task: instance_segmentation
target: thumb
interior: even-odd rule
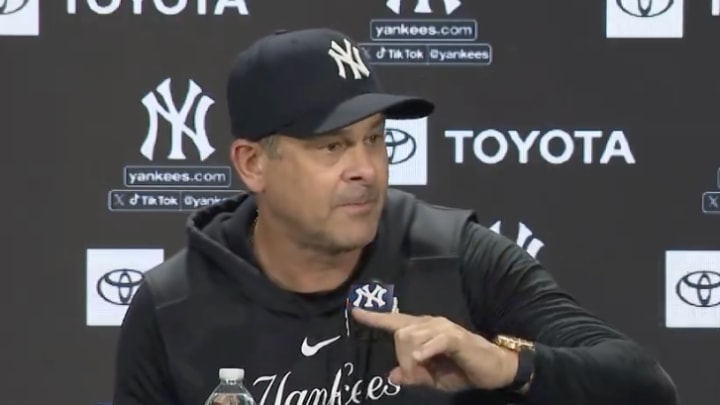
[[[416,368],[411,371],[403,371],[401,367],[396,367],[389,373],[388,380],[394,384],[401,386],[421,385],[433,387],[434,385],[434,380],[429,371],[423,368],[419,367]]]
[[[397,385],[404,385],[403,379],[403,375],[402,371],[400,367],[395,367],[390,373],[388,377],[389,381]]]

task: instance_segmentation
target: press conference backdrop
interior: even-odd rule
[[[684,404],[709,405],[720,403],[720,129],[720,51],[720,0],[575,1],[461,0],[136,0],[0,0],[0,132],[5,143],[3,196],[5,256],[11,258],[3,273],[2,364],[8,371],[0,383],[4,403],[94,404],[111,400],[113,359],[120,321],[146,270],[161,262],[185,244],[184,222],[191,211],[229,196],[242,187],[228,164],[229,138],[224,99],[224,81],[233,55],[258,37],[279,29],[325,26],[342,30],[359,40],[389,91],[422,95],[437,101],[437,112],[428,119],[386,124],[392,184],[434,203],[475,209],[484,225],[512,239],[540,260],[581,303],[647,347],[675,378]],[[351,75],[354,61],[348,58],[343,65]]]

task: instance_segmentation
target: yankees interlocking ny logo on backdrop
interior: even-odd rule
[[[419,13],[426,14],[433,13],[433,10],[430,4],[430,0],[411,0],[415,2],[415,7],[413,11],[415,13]],[[452,13],[461,6],[461,0],[442,0],[446,14],[448,15]],[[402,0],[386,0],[386,6],[396,14],[400,14],[401,8]]]
[[[524,223],[520,222],[518,226],[517,236],[515,240],[516,244],[524,249],[528,254],[534,258],[537,258],[538,253],[545,245],[541,240],[533,236],[533,233]],[[489,229],[498,234],[502,234],[501,229],[502,221],[496,221]]]
[[[352,45],[347,39],[344,39],[344,43],[345,47],[343,48],[335,41],[331,41],[331,47],[328,53],[336,63],[338,68],[338,75],[344,79],[347,79],[346,69],[345,66],[352,70],[354,79],[359,79],[370,76],[370,72],[360,55],[360,50]]]
[[[147,135],[140,149],[141,153],[149,160],[153,161],[155,149],[159,134],[158,122],[160,117],[164,118],[171,125],[170,136],[171,145],[168,159],[175,160],[185,160],[186,156],[183,150],[183,139],[186,137],[193,141],[201,160],[205,160],[215,152],[209,141],[205,128],[205,121],[209,108],[214,104],[214,100],[206,95],[202,95],[202,89],[192,80],[188,81],[189,85],[185,100],[179,109],[174,102],[171,89],[171,79],[168,78],[158,85],[154,92],[150,92],[143,97],[142,104],[146,107],[149,118],[149,125]],[[192,113],[192,129],[188,124]],[[159,100],[155,92],[161,96]]]

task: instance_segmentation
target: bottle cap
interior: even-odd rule
[[[227,380],[238,381],[242,380],[244,377],[244,369],[236,368],[221,368],[219,371],[219,378],[223,380]]]

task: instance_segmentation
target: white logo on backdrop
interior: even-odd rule
[[[40,19],[39,0],[0,0],[0,36],[38,36],[40,28]]]
[[[415,2],[414,13],[425,14],[434,13],[430,5],[430,0],[414,0]],[[446,14],[449,15],[453,13],[457,9],[461,6],[461,0],[443,0],[444,9]],[[386,6],[396,14],[400,14],[401,10],[402,0],[386,0]]]
[[[454,161],[459,164],[464,163],[467,150],[471,150],[479,162],[486,164],[497,164],[514,161],[520,164],[528,164],[531,160],[540,159],[552,165],[562,165],[580,157],[583,165],[597,164],[604,165],[621,161],[632,166],[636,161],[626,135],[623,130],[614,130],[607,133],[601,130],[582,130],[566,131],[561,129],[520,131],[515,130],[503,131],[492,129],[485,129],[476,134],[471,130],[445,130],[445,137],[454,140]],[[471,140],[468,146],[466,140]]]
[[[164,261],[164,249],[87,249],[86,256],[86,322],[88,326],[117,326],[121,325],[128,307],[144,279],[144,273]]]
[[[533,236],[533,233],[524,223],[520,222],[515,240],[516,244],[525,250],[528,254],[534,258],[536,258],[541,249],[545,246],[541,240]],[[489,229],[498,234],[502,234],[501,229],[502,221],[496,221]]]
[[[428,118],[402,120],[385,120],[385,134],[389,163],[389,185],[427,185],[428,137]]]
[[[606,38],[682,38],[684,29],[684,7],[683,0],[606,0]]]
[[[214,103],[213,99],[205,95],[201,95],[202,90],[193,80],[189,80],[189,87],[183,104],[178,108],[174,102],[171,89],[171,79],[167,78],[153,91],[143,97],[142,102],[147,110],[149,118],[148,132],[140,150],[143,156],[152,161],[154,157],[155,148],[159,135],[159,129],[158,122],[160,117],[164,118],[171,126],[169,134],[171,143],[167,158],[173,160],[185,160],[186,156],[183,150],[183,141],[186,137],[191,140],[199,153],[200,159],[204,161],[215,152],[209,141],[205,127],[205,121],[209,109]],[[192,117],[192,123],[188,122]],[[160,95],[159,100],[156,93]]]
[[[132,14],[137,15],[141,15],[149,12],[148,7],[152,6],[158,12],[164,15],[172,16],[177,15],[189,9],[197,13],[197,15],[224,15],[227,10],[236,11],[238,15],[249,15],[248,7],[245,0],[216,0],[214,8],[208,9],[208,0],[197,0],[193,2],[186,0],[133,0],[129,1],[117,0],[85,0],[85,3],[90,11],[99,15],[108,15],[117,12],[123,4],[132,3]],[[67,13],[73,15],[78,13],[78,0],[67,0]]]
[[[665,251],[665,290],[666,328],[711,328],[720,329],[720,251]]]

